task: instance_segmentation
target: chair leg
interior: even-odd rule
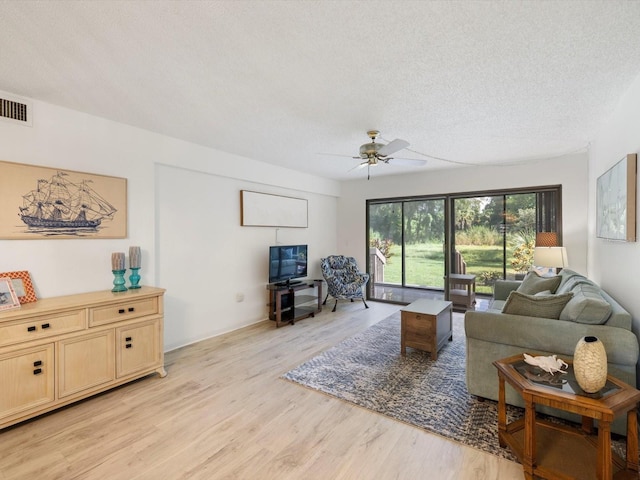
[[[365,308],[369,309],[367,308],[369,308],[363,296],[362,300],[365,306]]]
[[[336,299],[335,302],[334,306],[332,310],[332,312],[335,312],[337,307],[338,299]]]
[[[329,295],[329,294],[328,292],[322,304],[325,305],[326,305],[327,300]]]

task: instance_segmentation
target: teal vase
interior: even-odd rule
[[[112,270],[114,277],[113,284],[114,286],[111,291],[114,292],[120,292],[127,291],[127,287],[125,285],[125,280],[124,275],[127,270]]]
[[[129,277],[130,282],[130,286],[129,289],[138,289],[142,287],[139,284],[140,278],[141,278],[138,272],[140,269],[140,267],[131,267],[131,273]]]

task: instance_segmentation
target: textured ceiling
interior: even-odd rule
[[[412,144],[397,157],[424,158],[420,153],[457,162],[489,164],[558,156],[585,149],[640,70],[640,1],[384,1],[48,1],[0,1],[0,90],[74,109],[240,155],[338,180],[366,176],[366,169],[353,169],[359,145],[368,141],[366,130],[378,129],[386,141],[401,137]],[[416,168],[386,165],[376,168],[375,175],[409,172]],[[451,163],[430,158],[422,169],[452,167]]]

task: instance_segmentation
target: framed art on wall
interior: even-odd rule
[[[0,273],[0,278],[10,278],[15,292],[21,304],[33,302],[37,300],[36,294],[28,271],[15,271],[13,272],[6,272]]]
[[[596,200],[596,234],[598,238],[631,242],[636,242],[636,196],[637,174],[637,154],[628,154],[597,179]]]
[[[12,239],[127,238],[127,180],[123,178],[45,167],[0,161],[0,239]]]
[[[241,190],[241,226],[257,226],[303,228],[308,228],[308,203],[306,199],[257,192],[245,190]]]
[[[12,282],[10,278],[0,278],[0,311],[12,309],[20,307],[20,303],[15,291],[13,288]]]

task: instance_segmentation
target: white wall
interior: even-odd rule
[[[563,243],[568,252],[569,268],[585,274],[587,270],[587,221],[588,213],[586,208],[588,197],[585,186],[588,178],[588,160],[586,154],[576,154],[559,158],[536,161],[514,166],[503,166],[469,167],[435,171],[419,174],[378,177],[372,176],[371,180],[361,180],[344,183],[339,203],[338,246],[339,252],[355,256],[360,265],[365,265],[366,243],[365,211],[367,199],[389,198],[407,196],[441,194],[562,184],[563,222]]]
[[[211,173],[199,172],[178,167],[159,165],[157,169],[157,194],[158,256],[162,261],[158,282],[179,300],[167,305],[167,317],[180,319],[176,322],[167,322],[168,349],[264,320],[267,314],[268,246],[279,244],[309,244],[309,278],[321,278],[319,259],[335,250],[336,236],[336,198],[328,195],[310,193],[257,184],[246,180],[225,178]],[[242,189],[307,198],[309,217],[308,228],[240,227],[240,193]]]
[[[111,251],[127,252],[130,245],[140,245],[142,249],[141,284],[166,287],[165,349],[171,348],[266,318],[267,247],[276,242],[309,243],[311,260],[336,250],[336,204],[340,189],[339,183],[229,154],[41,102],[33,101],[33,128],[0,121],[0,160],[124,177],[128,179],[128,239],[0,240],[0,271],[29,270],[39,298],[112,288],[113,279],[110,262]],[[309,199],[309,229],[280,229],[277,236],[274,228],[240,227],[239,190],[243,188]],[[312,266],[311,275],[319,275],[319,266]],[[236,302],[237,293],[244,294],[244,302]]]
[[[637,118],[640,107],[640,75],[620,100],[618,106],[594,140],[590,151],[589,200],[589,275],[628,310],[634,318],[634,330],[636,335],[640,335],[640,297],[638,289],[638,273],[640,269],[640,242],[629,243],[609,241],[597,238],[595,234],[596,179],[617,162],[629,153],[640,153],[640,123]],[[636,212],[640,211],[636,206]]]

